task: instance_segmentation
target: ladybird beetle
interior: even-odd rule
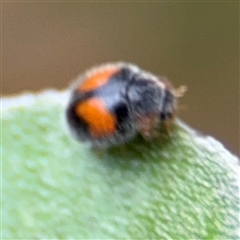
[[[156,130],[161,124],[165,124],[174,119],[176,108],[176,98],[184,93],[186,87],[182,86],[176,91],[172,86],[165,78],[156,76],[139,68],[135,65],[127,63],[120,62],[106,64],[90,69],[79,77],[73,86],[70,98],[66,110],[66,119],[71,133],[77,140],[90,143],[96,147],[104,147],[124,143],[132,139],[139,132],[144,138],[149,139],[155,136]]]

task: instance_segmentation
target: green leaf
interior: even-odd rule
[[[161,137],[149,142],[138,137],[128,144],[111,148],[107,150],[97,151],[86,145],[77,142],[69,135],[63,120],[64,106],[68,93],[50,91],[35,95],[29,94],[14,98],[2,98],[2,105],[2,204],[2,235],[4,239],[10,238],[27,239],[49,239],[53,238],[62,239],[87,239],[120,239],[180,239],[239,239],[239,160],[225,149],[221,144],[211,137],[207,136],[201,136],[178,120],[169,137],[162,133]]]

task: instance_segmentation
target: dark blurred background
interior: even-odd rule
[[[213,135],[235,154],[239,154],[239,3],[213,2],[94,2],[2,2],[2,95],[16,94],[28,91],[37,91],[48,88],[54,88],[61,89],[66,88],[69,84],[79,73],[92,66],[100,63],[119,60],[132,62],[156,74],[167,76],[176,87],[183,84],[188,86],[189,90],[184,98],[180,102],[185,108],[179,111],[180,117],[190,125],[205,134]]]

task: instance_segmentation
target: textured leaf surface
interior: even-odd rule
[[[210,137],[200,136],[178,121],[172,132],[171,138],[165,136],[150,142],[146,142],[139,137],[127,145],[99,152],[93,150],[85,145],[77,143],[67,134],[63,120],[63,110],[67,92],[58,93],[53,91],[35,95],[27,95],[15,98],[2,99],[2,191],[3,213],[2,237],[23,239],[78,238],[102,239],[117,238],[172,239],[239,239],[239,160],[228,152],[220,143]]]

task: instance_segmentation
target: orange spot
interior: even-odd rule
[[[84,119],[89,126],[91,134],[95,137],[99,137],[113,133],[115,131],[116,121],[116,117],[108,111],[105,107],[104,101],[98,98],[92,98],[90,99],[77,105],[76,108],[76,113],[83,119]]]
[[[88,91],[93,90],[102,86],[108,82],[111,76],[112,76],[116,73],[118,69],[116,68],[110,68],[106,69],[100,70],[88,78],[86,80],[79,88],[80,91]]]

